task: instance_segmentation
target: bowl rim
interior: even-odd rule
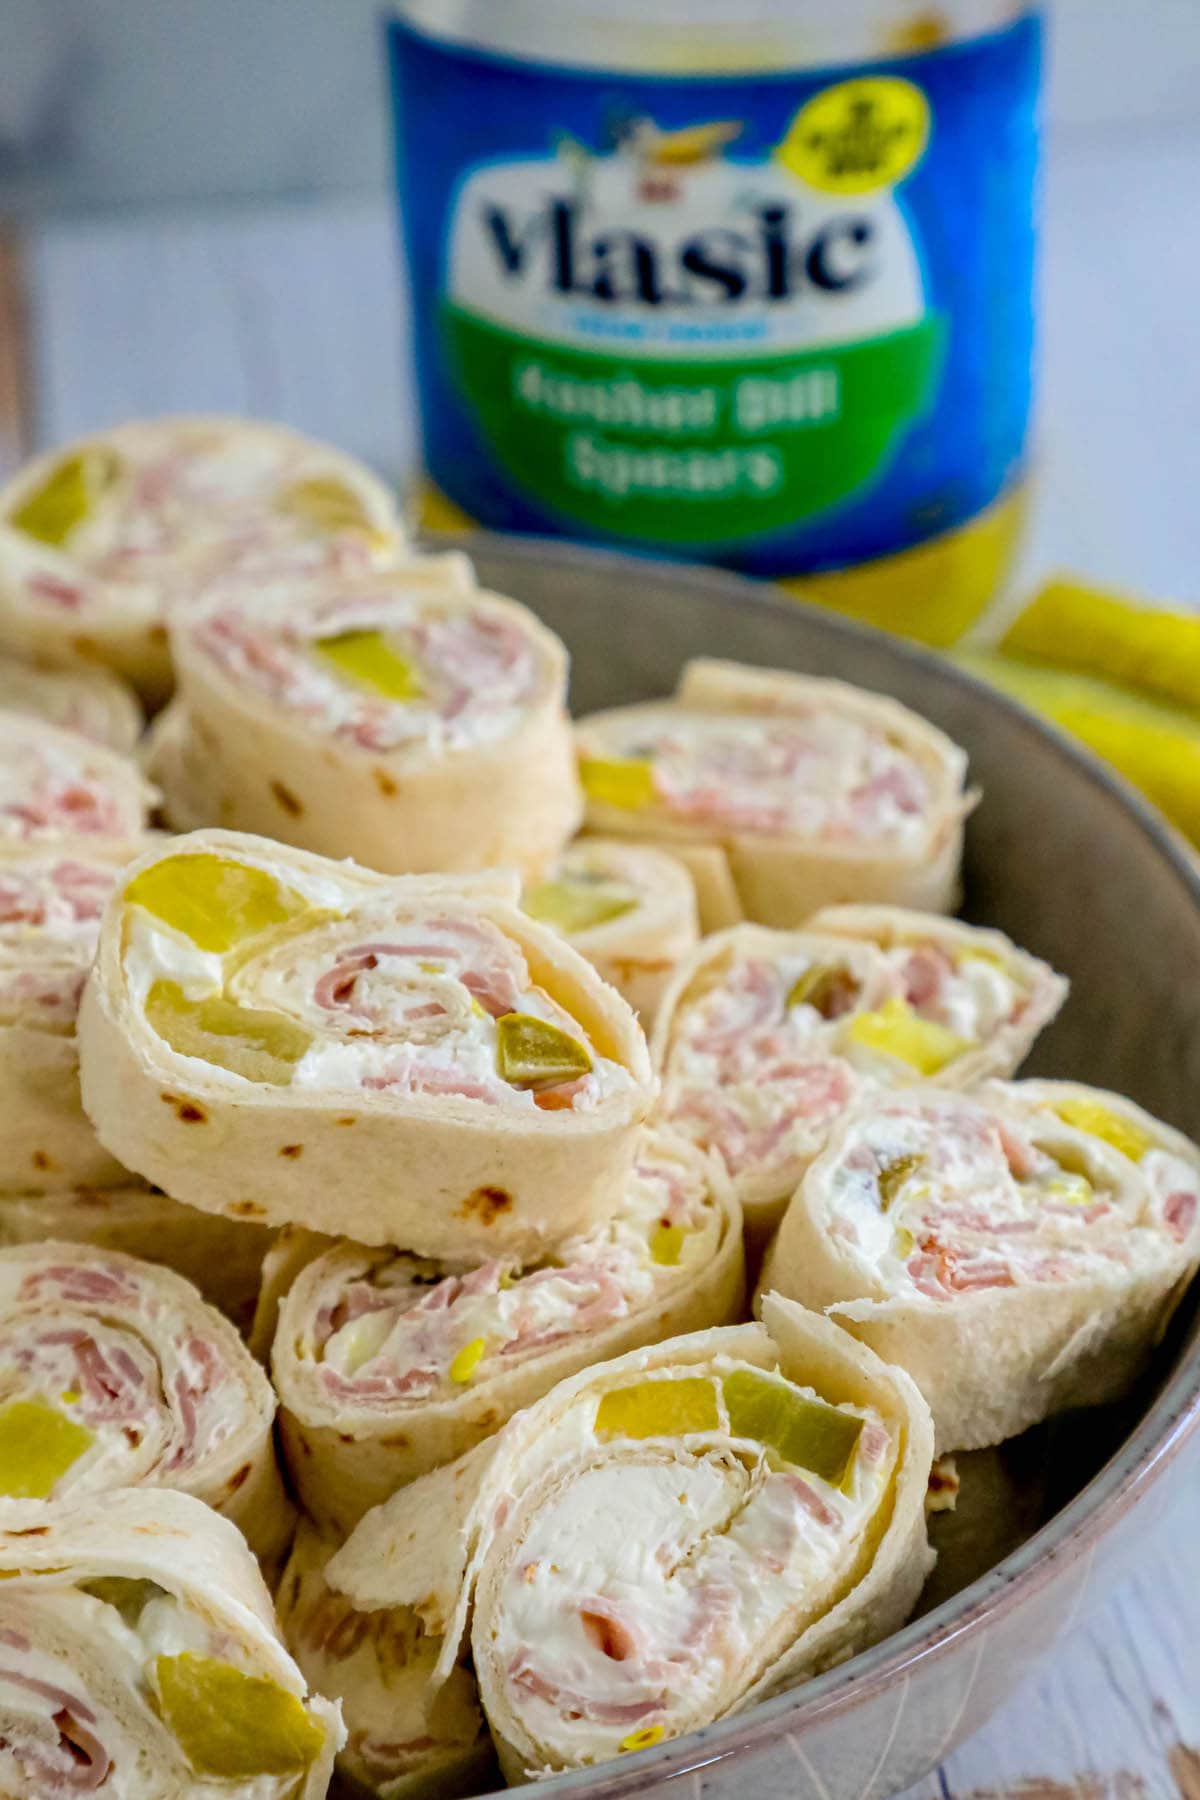
[[[556,1774],[538,1782],[542,1792],[610,1799],[711,1766],[745,1751],[759,1750],[882,1692],[915,1667],[978,1635],[992,1618],[1025,1604],[1066,1567],[1094,1554],[1100,1540],[1181,1454],[1200,1421],[1200,1343],[1182,1358],[1162,1390],[1110,1458],[1077,1495],[1016,1549],[966,1587],[889,1637],[806,1682],[674,1740],[611,1762]],[[845,645],[867,644],[1009,716],[1013,725],[1112,799],[1130,816],[1145,844],[1160,857],[1200,913],[1200,861],[1173,827],[1128,781],[1061,730],[937,652],[728,571],[562,541],[478,531],[437,538],[435,544],[570,572],[582,563],[625,573],[637,568],[656,581],[703,591],[730,605],[784,616],[800,610],[810,624]],[[944,1733],[942,1752],[948,1747],[958,1719]],[[802,1765],[799,1744],[791,1750]]]

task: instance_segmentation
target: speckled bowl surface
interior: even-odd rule
[[[1188,851],[1125,784],[1013,704],[923,652],[725,575],[533,541],[477,536],[463,539],[485,584],[525,601],[564,638],[572,654],[572,707],[578,712],[665,694],[688,657],[703,654],[838,677],[899,697],[966,746],[983,800],[968,828],[966,916],[998,926],[1071,976],[1072,998],[1027,1067],[1122,1090],[1161,1117],[1200,1138],[1200,874]],[[1184,1304],[1140,1393],[1118,1411],[1084,1414],[1040,1428],[1001,1450],[964,1458],[961,1506],[936,1523],[939,1563],[917,1618],[899,1634],[815,1680],[721,1723],[612,1764],[538,1783],[538,1794],[604,1800],[635,1794],[693,1800],[880,1800],[918,1779],[982,1722],[1124,1569],[1143,1531],[1170,1500],[1200,1443],[1200,1358],[1193,1300]]]

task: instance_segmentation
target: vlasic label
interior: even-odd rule
[[[1015,478],[1024,452],[1030,395],[1039,23],[1029,16],[990,36],[865,68],[735,77],[619,75],[530,64],[434,41],[400,22],[391,27],[400,193],[411,276],[426,466],[435,484],[470,516],[492,527],[583,536],[776,573],[835,567],[902,549],[972,518]]]

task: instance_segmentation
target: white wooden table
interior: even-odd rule
[[[140,412],[225,409],[277,417],[339,443],[401,479],[413,462],[408,383],[391,219],[384,204],[61,221],[26,230],[0,249],[0,459]],[[1062,566],[1200,607],[1200,314],[1200,139],[1146,137],[1116,146],[1099,134],[1057,146],[1049,188],[1039,504],[1025,574]],[[1140,1570],[996,1719],[905,1800],[1023,1796],[1025,1800],[1200,1799],[1200,1493],[1185,1496],[1172,1526],[1147,1540]]]

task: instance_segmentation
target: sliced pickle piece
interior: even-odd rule
[[[352,630],[315,641],[314,647],[318,655],[344,678],[385,698],[400,702],[411,702],[423,697],[424,692],[417,667],[412,660],[394,647],[382,632],[370,630]]]
[[[267,1678],[249,1676],[225,1662],[189,1652],[155,1658],[154,1677],[160,1715],[178,1741],[189,1763],[198,1774],[241,1780],[303,1772],[319,1754],[324,1742],[324,1729],[308,1715],[300,1699]]]
[[[533,1015],[509,1012],[497,1020],[497,1068],[502,1079],[514,1085],[556,1084],[584,1076],[591,1072],[592,1062],[585,1045],[556,1026]]]
[[[973,1040],[964,1038],[933,1021],[924,1019],[900,997],[892,996],[879,1011],[859,1013],[849,1022],[848,1035],[853,1043],[908,1064],[924,1077],[934,1075],[975,1046]]]
[[[854,1455],[864,1421],[836,1407],[799,1394],[788,1382],[756,1370],[738,1369],[723,1378],[722,1387],[733,1435],[763,1443],[787,1463],[815,1474],[837,1487],[844,1479]]]
[[[139,905],[207,952],[223,953],[242,941],[313,909],[305,898],[282,884],[264,870],[206,852],[167,857],[136,874],[127,886],[124,895],[127,904]]]
[[[907,1182],[923,1165],[924,1158],[914,1154],[895,1158],[881,1166],[877,1178],[882,1208],[885,1212],[892,1205]]]
[[[14,1400],[0,1408],[0,1495],[11,1498],[49,1499],[58,1482],[94,1442],[94,1433],[43,1400]]]
[[[178,1054],[194,1057],[258,1083],[281,1086],[289,1085],[295,1068],[313,1041],[310,1033],[282,1014],[242,1007],[218,994],[192,1001],[174,981],[160,980],[154,983],[147,997],[145,1012],[150,1027]]]
[[[118,480],[122,464],[114,451],[96,446],[68,456],[54,465],[39,485],[24,497],[9,516],[9,523],[18,530],[40,542],[54,548],[63,548],[74,531],[94,509],[97,501]]]
[[[322,1360],[336,1367],[340,1374],[351,1380],[367,1364],[374,1360],[390,1337],[395,1324],[395,1316],[386,1310],[366,1314],[340,1328],[325,1344]]]
[[[459,1350],[449,1364],[448,1373],[450,1380],[457,1384],[464,1385],[470,1381],[476,1369],[486,1353],[486,1339],[481,1336],[470,1341]]]
[[[648,760],[632,758],[597,758],[581,757],[579,765],[580,779],[586,795],[597,803],[627,810],[638,810],[653,805],[657,797],[652,763]]]
[[[565,877],[535,886],[522,900],[522,908],[528,916],[568,935],[593,928],[625,915],[636,907],[637,900],[583,879]]]
[[[611,1390],[602,1396],[597,1408],[594,1429],[599,1433],[638,1439],[718,1430],[720,1425],[715,1382],[710,1378],[678,1378],[646,1381]]]
[[[1043,1195],[1066,1205],[1087,1207],[1096,1200],[1096,1192],[1091,1182],[1080,1172],[1064,1170],[1041,1185]]]
[[[788,994],[786,1004],[788,1010],[806,1003],[825,1018],[835,1016],[832,1010],[838,999],[847,1002],[841,1010],[849,1010],[857,990],[853,976],[843,965],[814,965],[797,977]]]
[[[650,1232],[649,1243],[651,1259],[654,1263],[663,1266],[676,1266],[680,1263],[686,1234],[682,1227],[659,1220]]]
[[[323,533],[333,534],[343,531],[356,531],[363,534],[371,534],[375,529],[361,498],[349,485],[335,477],[314,477],[297,480],[281,491],[276,500],[277,510],[297,519]]]
[[[145,1607],[153,1601],[165,1597],[168,1591],[150,1579],[112,1576],[96,1578],[80,1584],[81,1590],[115,1609],[130,1630],[136,1629]]]
[[[1086,1096],[1075,1096],[1059,1100],[1053,1110],[1063,1122],[1091,1136],[1107,1143],[1136,1164],[1154,1147],[1154,1138],[1139,1125]]]

